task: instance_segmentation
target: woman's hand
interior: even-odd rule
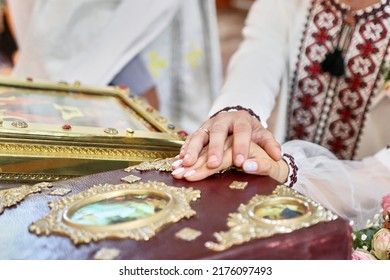
[[[234,165],[233,160],[233,143],[234,139],[231,135],[224,144],[221,165],[214,168],[210,168],[207,163],[207,157],[209,150],[209,146],[207,146],[202,150],[198,159],[192,166],[184,166],[182,159],[178,158],[172,165],[173,169],[172,176],[177,179],[185,179],[189,181],[196,181],[201,180]],[[268,176],[282,183],[286,182],[289,171],[289,167],[285,161],[281,159],[276,161],[269,156],[260,146],[253,142],[251,142],[249,146],[249,151],[248,158],[242,163],[242,168],[245,173],[266,176]]]
[[[244,161],[248,159],[251,141],[257,144],[261,147],[269,154],[272,159],[277,160],[281,160],[281,152],[280,145],[275,139],[271,132],[264,128],[260,122],[244,110],[229,112],[222,112],[209,119],[196,131],[192,135],[188,137],[181,149],[179,157],[183,161],[182,165],[186,167],[192,166],[198,162],[202,155],[201,161],[206,164],[210,170],[214,170],[223,169],[224,161],[224,147],[228,138],[231,134],[233,138],[232,153],[231,158],[235,166],[241,168]],[[208,144],[207,152],[202,149]]]

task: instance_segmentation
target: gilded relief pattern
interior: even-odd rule
[[[44,181],[54,181],[70,179],[75,177],[76,176],[66,175],[53,174],[49,174],[35,173],[37,174],[31,173],[17,173],[5,172],[1,172],[0,175],[0,181],[35,181],[39,182]]]
[[[228,231],[213,233],[218,242],[210,241],[205,243],[206,248],[216,251],[223,251],[235,245],[239,245],[255,239],[263,238],[282,233],[288,233],[298,229],[311,226],[320,222],[331,221],[337,219],[337,216],[317,203],[299,194],[290,188],[283,186],[277,186],[272,195],[267,196],[255,195],[247,205],[241,204],[236,213],[231,213],[228,218],[227,224],[230,229]],[[274,211],[272,215],[270,210]]]
[[[62,157],[69,157],[73,158],[78,157],[82,158],[86,156],[91,157],[125,157],[152,158],[152,159],[159,158],[168,157],[173,155],[171,153],[153,152],[144,150],[140,151],[124,149],[96,148],[91,148],[71,146],[51,146],[37,145],[15,144],[0,144],[0,149],[3,153],[12,154],[47,153],[53,156],[55,155],[59,155]]]
[[[4,212],[4,208],[10,207],[15,205],[21,201],[30,194],[39,192],[44,188],[48,188],[52,187],[52,184],[44,182],[40,183],[39,183],[32,186],[27,185],[23,185],[19,187],[9,188],[11,189],[0,190],[0,214]]]
[[[173,171],[172,167],[172,163],[177,159],[173,158],[167,158],[161,159],[162,158],[151,161],[143,162],[137,165],[126,168],[125,171],[129,172],[133,170],[145,171],[150,170],[165,171],[169,172]]]
[[[107,238],[125,238],[137,240],[148,240],[155,235],[158,230],[163,226],[169,223],[174,223],[183,218],[189,218],[197,213],[190,206],[190,202],[197,200],[200,196],[200,191],[189,188],[180,188],[169,186],[161,182],[153,182],[141,183],[110,185],[112,184],[97,185],[83,192],[61,199],[49,203],[51,211],[48,215],[30,225],[29,231],[38,235],[45,235],[54,234],[67,236],[72,240],[74,244],[87,243]],[[163,198],[168,202],[161,210],[148,217],[130,221],[120,221],[102,225],[98,224],[93,225],[73,222],[69,217],[74,213],[86,206],[98,203],[103,204],[106,199],[114,200],[120,198],[129,193]],[[72,211],[75,207],[77,211]]]

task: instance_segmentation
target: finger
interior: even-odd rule
[[[207,164],[208,168],[213,169],[217,168],[221,165],[224,151],[226,143],[230,130],[230,126],[231,120],[223,118],[220,118],[218,115],[213,118],[214,120],[213,125],[209,128],[210,132],[210,135],[208,147],[208,155]],[[223,115],[228,114],[227,112]]]
[[[270,176],[271,174],[272,166],[275,161],[271,158],[270,157],[263,148],[253,142],[251,142],[250,147],[250,152],[249,159],[245,160],[242,166],[244,171],[247,173],[261,175],[266,175]]]
[[[225,151],[230,148],[232,148],[233,144],[233,135],[229,135],[231,136],[228,136],[225,142],[224,147],[224,151]]]
[[[206,178],[219,172],[224,169],[229,167],[233,165],[232,156],[232,148],[227,149],[223,154],[221,165],[216,168],[209,168],[207,163],[202,164],[196,167],[197,168],[192,168],[188,170],[183,174],[183,178],[184,178],[188,181],[198,181]]]
[[[289,172],[289,168],[287,164],[284,160],[275,161],[271,159],[267,158],[256,158],[254,159],[249,159],[244,162],[243,167],[244,172],[250,174],[254,174],[259,175],[268,176],[281,183],[285,183],[287,181]]]
[[[260,122],[253,122],[254,118],[245,111],[241,111],[236,113],[236,118],[233,129],[233,134],[234,138],[233,143],[233,153],[234,163],[236,167],[241,167],[243,163],[248,157],[249,151],[249,147],[251,142],[252,136],[252,125],[259,125],[261,126]]]
[[[196,165],[200,162],[201,164],[207,161],[207,157],[208,147],[207,145],[201,152],[196,163],[192,166],[188,166],[185,168],[194,168],[194,165]],[[175,160],[172,164],[172,169],[175,170],[179,168],[183,167],[183,158],[180,158],[178,155],[177,157],[176,155]],[[224,150],[225,151],[230,148],[232,147],[233,137],[231,136],[229,136],[225,142],[223,151]],[[176,171],[180,173],[184,171],[184,169],[181,169],[181,171]]]
[[[282,157],[281,152],[281,146],[276,140],[272,133],[266,129],[262,127],[258,127],[254,133],[253,132],[253,136],[252,140],[264,149],[269,156],[276,161],[281,160]]]
[[[208,141],[209,134],[209,130],[207,129],[209,120],[208,120],[202,124],[194,133],[186,137],[186,139],[181,148],[180,151],[179,157],[181,158],[185,158],[184,157],[187,152],[189,146],[191,146],[190,144],[191,142],[193,146],[194,145],[194,141],[195,143],[197,139],[192,139],[194,138],[194,134],[198,134],[199,135],[195,135],[198,139],[199,141],[200,137],[202,139],[202,143],[207,143]],[[202,133],[198,133],[202,131],[206,133],[206,134],[202,136]]]
[[[242,166],[245,173],[260,175],[265,175],[270,176],[272,172],[272,165],[269,159],[263,158],[251,158],[253,159],[249,159],[245,160]]]
[[[204,147],[209,141],[209,137],[208,129],[205,127],[208,127],[207,121],[202,127],[198,129],[194,132],[192,134],[186,141],[181,150],[180,155],[183,160],[183,166],[192,166],[197,160],[201,152]]]
[[[183,160],[179,160],[175,161],[178,162],[177,164],[173,163],[172,165],[176,164],[175,165],[173,169],[172,176],[176,179],[183,179],[185,174],[189,171],[193,169],[196,169],[203,165],[206,165],[207,161],[207,148],[206,148],[202,150],[202,151],[198,158],[198,159],[194,165],[188,167],[184,166],[179,162]]]
[[[259,175],[268,176],[278,181],[283,182],[285,181],[288,172],[288,168],[285,164],[283,160],[276,161],[271,158],[260,146],[252,142],[250,149],[250,158],[243,162],[243,169],[246,173]]]

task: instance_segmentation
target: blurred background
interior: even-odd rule
[[[131,93],[143,98],[163,115],[190,134],[199,127],[207,116],[212,103],[219,94],[222,83],[225,77],[229,59],[237,49],[242,39],[241,32],[249,9],[254,0],[208,0],[166,1],[150,0],[149,2],[104,0],[71,0],[64,2],[60,0],[51,1],[41,0],[0,0],[0,75],[32,80],[63,81],[70,83],[77,81],[83,85],[104,86],[119,86],[129,88]]]
[[[229,59],[232,54],[237,48],[241,40],[241,30],[248,10],[253,1],[254,0],[216,0],[217,14],[219,33],[219,37],[221,45],[221,52],[222,64],[224,73]],[[1,20],[0,27],[0,75],[10,75],[15,58],[16,60],[17,47],[12,37],[6,18],[0,15]],[[6,11],[0,8],[0,13],[4,13]],[[1,0],[0,1],[0,6],[4,5]]]
[[[229,59],[234,52],[237,48],[242,38],[241,35],[241,30],[243,26],[248,10],[250,6],[254,1],[252,0],[216,0],[217,9],[217,13],[219,33],[221,48],[221,53],[223,70],[225,74],[227,64]]]

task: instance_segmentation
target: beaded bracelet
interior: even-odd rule
[[[210,119],[214,117],[220,113],[223,112],[239,111],[243,111],[242,110],[247,112],[252,116],[256,118],[259,122],[261,122],[260,117],[256,114],[253,111],[253,110],[243,107],[239,105],[235,106],[232,106],[226,107],[218,111],[211,116]]]
[[[296,164],[295,165],[295,161],[294,157],[288,154],[284,153],[282,157],[284,161],[288,164],[289,168],[289,173],[287,179],[287,181],[283,184],[286,186],[292,188],[297,181],[298,168]]]

